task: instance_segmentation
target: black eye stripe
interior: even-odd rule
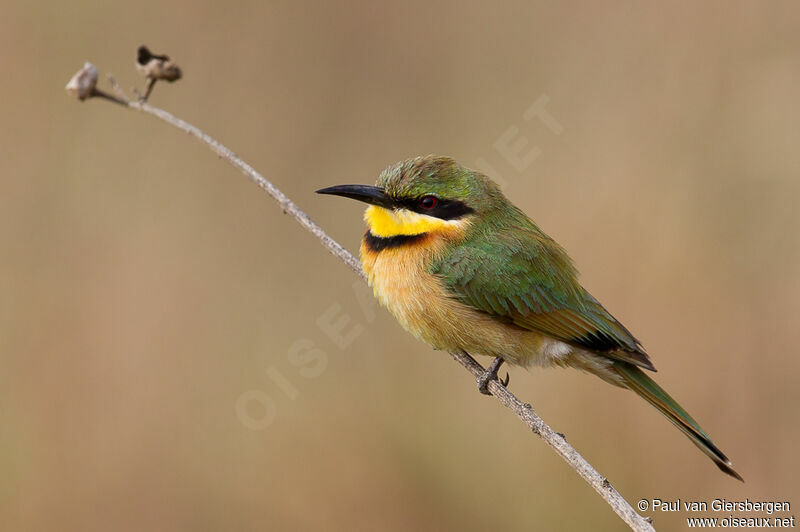
[[[426,209],[421,206],[421,197],[419,198],[395,200],[395,204],[399,207],[423,214],[447,220],[458,219],[475,211],[460,200],[453,200],[438,198],[437,204],[432,208]]]

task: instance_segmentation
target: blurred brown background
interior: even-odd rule
[[[634,3],[399,3],[384,5],[353,2],[135,3],[4,2],[0,24],[2,74],[0,199],[0,526],[4,530],[526,530],[622,529],[622,524],[594,492],[497,402],[476,393],[474,380],[446,354],[434,352],[401,330],[386,311],[362,306],[353,288],[355,277],[248,181],[188,136],[145,116],[98,101],[78,103],[62,87],[86,59],[127,86],[141,83],[134,69],[135,48],[142,43],[173,56],[186,72],[178,84],[157,86],[151,101],[202,127],[262,171],[353,252],[363,230],[361,205],[312,194],[320,186],[372,182],[388,163],[426,153],[449,154],[470,167],[488,163],[506,183],[507,194],[573,255],[588,288],[643,341],[660,371],[657,379],[706,427],[748,482],[742,485],[722,474],[661,416],[634,395],[577,372],[512,369],[511,387],[574,445],[633,503],[642,498],[789,500],[798,506],[800,363],[797,355],[800,161],[800,11],[793,2],[677,4],[660,8]],[[495,144],[522,139],[540,155],[517,170]],[[522,114],[543,96],[562,133]],[[324,365],[301,368],[292,363],[312,346],[324,352]],[[681,529],[687,513],[655,515],[662,530]]]

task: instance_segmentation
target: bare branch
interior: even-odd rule
[[[537,415],[529,403],[523,403],[505,387],[499,384],[497,380],[491,380],[488,385],[488,389],[498,400],[502,404],[516,414],[534,433],[538,435],[588,483],[611,507],[618,516],[629,525],[632,530],[641,531],[647,531],[654,530],[649,520],[640,516],[604,477],[566,441],[564,435],[556,432]],[[482,375],[485,369],[467,353],[451,353],[452,356],[477,378]]]
[[[108,74],[107,77],[109,81],[112,86],[112,88],[118,97],[118,99],[126,103],[126,106],[130,101],[130,99],[118,83],[115,78],[112,74]]]
[[[223,159],[240,171],[274,199],[285,213],[289,214],[305,229],[317,237],[327,250],[342,261],[362,279],[366,279],[359,260],[332,238],[292,201],[269,181],[229,149],[198,128],[164,110],[150,105],[144,101],[130,101],[113,79],[109,76],[120,98],[103,94],[94,94],[155,117],[197,138]],[[557,433],[537,415],[530,404],[521,402],[518,398],[495,380],[488,383],[488,390],[506,407],[516,414],[519,419],[538,435],[603,498],[617,515],[634,531],[655,531],[650,520],[639,515],[605,478],[568,443],[562,434]],[[477,378],[486,370],[467,353],[450,353],[455,359]]]
[[[122,106],[128,106],[128,101],[102,91],[96,88],[92,93],[91,97],[98,97]]]

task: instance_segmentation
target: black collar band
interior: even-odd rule
[[[423,233],[415,235],[397,235],[389,237],[377,237],[368,230],[365,235],[364,240],[366,247],[373,252],[379,252],[385,249],[400,247],[414,243],[419,241],[426,237],[428,233]]]

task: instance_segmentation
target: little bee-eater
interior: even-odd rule
[[[488,381],[496,379],[501,364],[573,367],[597,375],[608,383],[634,391],[670,420],[724,472],[742,481],[730,462],[697,423],[679,404],[641,370],[656,370],[639,341],[578,283],[576,270],[566,252],[502,194],[497,184],[481,173],[465,168],[449,157],[427,156],[402,161],[382,171],[376,186],[344,185],[321,189],[318,193],[343,196],[370,204],[364,215],[368,227],[361,244],[361,263],[376,296],[406,330],[436,349],[496,357],[478,385],[485,394]]]

